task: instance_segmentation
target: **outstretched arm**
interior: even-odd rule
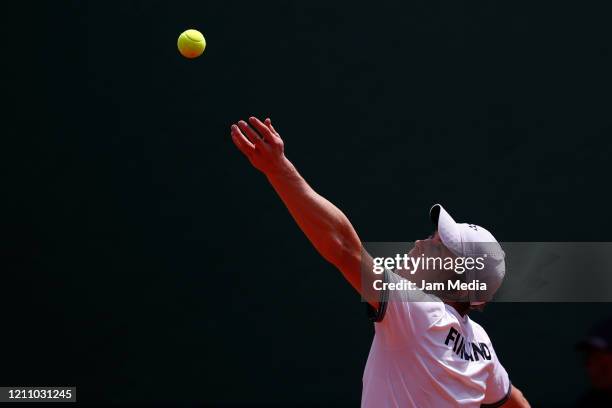
[[[285,157],[283,140],[267,118],[263,124],[259,119],[252,117],[249,120],[250,125],[243,121],[231,127],[232,141],[249,160],[254,167],[263,172],[288,209],[295,221],[319,253],[328,261],[338,268],[349,282],[358,292],[362,293],[360,274],[360,267],[363,253],[361,242],[355,230],[345,215],[334,205],[312,189],[289,160]],[[370,302],[376,308],[376,302]]]

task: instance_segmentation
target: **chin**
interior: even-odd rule
[[[418,249],[415,245],[408,253],[409,258],[410,257],[414,257],[419,256],[422,254],[418,253]]]

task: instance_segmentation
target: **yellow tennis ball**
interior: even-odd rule
[[[192,59],[198,57],[203,53],[206,46],[206,42],[204,36],[198,31],[194,29],[189,29],[180,34],[179,38],[177,43],[179,51],[184,57]]]

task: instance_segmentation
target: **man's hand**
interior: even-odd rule
[[[249,121],[252,127],[243,120],[231,126],[231,134],[233,142],[237,147],[249,160],[253,166],[265,174],[270,175],[280,172],[288,165],[284,153],[284,143],[280,136],[273,127],[268,117],[263,124],[259,119],[250,116]]]

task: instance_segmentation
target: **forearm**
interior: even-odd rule
[[[303,178],[290,161],[284,158],[282,164],[276,171],[266,174],[269,181],[288,209],[293,218],[320,254],[327,260],[341,269],[346,268],[348,264],[358,259],[361,249],[361,243],[354,229],[345,215],[339,209],[326,199],[314,191]],[[352,279],[348,279],[353,283]]]

